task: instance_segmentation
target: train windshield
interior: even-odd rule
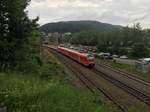
[[[90,60],[94,60],[94,55],[90,53],[90,54],[87,55],[87,58]]]

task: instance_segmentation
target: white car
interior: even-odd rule
[[[146,64],[149,64],[150,62],[150,58],[142,58],[144,59],[139,59],[139,61],[141,61]]]
[[[113,58],[118,58],[120,56],[116,55],[112,55]]]
[[[106,53],[102,52],[98,54],[98,56],[109,55],[110,55],[110,53]]]
[[[112,55],[109,53],[99,53],[98,56],[105,59],[113,59]]]
[[[125,55],[121,56],[120,55],[120,59],[127,59],[129,58]]]

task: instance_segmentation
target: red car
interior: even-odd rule
[[[81,63],[81,64],[91,68],[94,67],[95,63],[95,59],[93,55],[86,53],[81,53],[77,51],[67,48],[58,46],[58,52],[59,52],[64,55],[65,55],[78,62]]]

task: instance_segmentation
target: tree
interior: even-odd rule
[[[8,57],[7,54],[4,53],[9,51],[8,50],[6,47],[8,44],[7,39],[9,31],[8,28],[8,14],[7,1],[3,0],[1,0],[0,3],[0,66],[3,67],[5,62],[5,59]]]
[[[29,46],[31,45],[30,41],[33,35],[33,33],[36,29],[37,31],[37,26],[36,22],[38,19],[38,18],[31,20],[28,18],[27,13],[25,10],[30,1],[31,0],[1,0],[0,3],[0,9],[1,17],[0,19],[3,21],[0,21],[1,30],[0,45],[0,68],[3,69],[13,69],[16,67],[18,67],[30,57],[30,50]]]
[[[140,24],[141,23],[137,23],[135,24],[134,24],[133,28],[131,30],[131,34],[133,43],[139,42],[143,42],[143,38],[144,36],[142,28]]]
[[[98,35],[97,32],[93,31],[84,31],[74,34],[71,40],[71,43],[75,44],[79,44],[93,46],[97,44],[97,39]]]
[[[132,47],[131,55],[132,57],[141,58],[149,56],[149,52],[147,46],[145,46],[145,44],[140,42],[139,43],[135,43]]]
[[[131,36],[131,27],[130,29],[127,25],[122,32],[123,38],[124,46],[131,46],[132,37]]]

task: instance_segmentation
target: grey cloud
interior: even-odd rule
[[[39,23],[42,24],[49,22],[58,21],[77,20],[95,20],[103,22],[105,22],[113,24],[125,25],[130,24],[134,22],[141,22],[144,27],[150,27],[149,20],[150,22],[150,7],[149,9],[150,0],[142,0],[144,1],[138,0],[32,0],[31,4],[28,8],[29,12],[29,16],[32,18],[36,16],[40,16],[40,20]]]

